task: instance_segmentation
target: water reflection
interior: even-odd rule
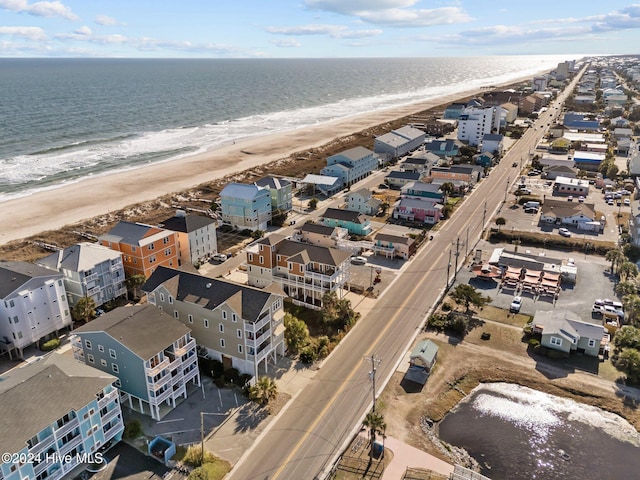
[[[482,465],[482,473],[495,480],[506,479],[532,479],[547,480],[563,479],[600,480],[610,478],[640,478],[640,435],[630,424],[620,417],[597,408],[513,384],[498,383],[479,386],[442,421],[439,428],[440,438],[450,444],[464,448]]]

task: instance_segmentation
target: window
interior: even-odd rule
[[[242,354],[243,352],[243,347],[240,343],[238,346],[238,353]]]
[[[137,251],[137,247],[136,246],[132,246],[132,252],[136,252]]]
[[[204,319],[204,326],[205,328],[209,328],[209,321],[208,319]]]
[[[171,249],[169,248],[170,249],[166,249],[164,252],[165,256],[170,256],[171,254]]]
[[[98,346],[98,350],[101,352],[104,352],[104,346],[99,344]]]
[[[113,363],[111,364],[112,370],[113,372],[118,373],[119,373],[119,368],[117,364]]]
[[[88,362],[92,364],[95,363],[94,356],[92,354],[88,354],[87,357]]]
[[[101,359],[100,361],[102,366],[105,367],[107,367],[107,361],[105,359]]]
[[[92,345],[91,341],[87,340],[85,340],[85,347],[90,350],[92,349]]]
[[[153,255],[149,257],[149,263],[152,263],[156,262],[156,257],[157,256]]]
[[[189,323],[193,323],[193,316],[190,314],[188,314],[188,319]]]
[[[248,259],[250,262],[253,261],[253,254],[249,253],[248,255]]]
[[[223,320],[226,320],[227,318],[227,312],[223,310],[222,312],[222,316]]]
[[[116,379],[114,383],[116,387],[121,387],[122,385],[120,379]]]
[[[550,341],[551,345],[561,346],[562,344],[562,339],[557,337],[551,337]]]
[[[220,333],[224,333],[224,326],[221,322],[219,325],[219,331]]]
[[[237,321],[237,317],[236,313],[232,313],[232,322],[236,323]]]
[[[170,294],[168,297],[169,304],[173,304],[173,300],[174,300],[172,296]]]
[[[593,347],[592,348],[596,346],[596,340],[594,339],[589,339],[588,344],[589,347]]]
[[[179,318],[179,314],[177,310],[174,310],[174,316],[177,320]]]
[[[279,297],[278,296],[272,305],[272,309],[274,312],[278,310],[282,307],[282,298]]]
[[[111,358],[116,359],[117,357],[116,352],[115,350],[110,348],[109,350],[109,354]]]
[[[169,243],[169,237],[165,237],[164,239],[163,237],[163,242],[165,245]]]
[[[155,245],[152,243],[148,245],[148,250],[153,250],[155,249]]]
[[[241,329],[237,329],[237,336],[238,338],[242,338],[242,331]]]
[[[224,339],[220,339],[220,346],[221,348],[225,348],[225,341]]]
[[[160,298],[160,301],[163,302],[165,301],[164,294],[165,293],[161,293],[159,294]]]

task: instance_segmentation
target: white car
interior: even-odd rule
[[[227,255],[225,254],[217,253],[212,256],[212,259],[215,261],[223,262],[227,260]]]
[[[571,233],[568,229],[564,228],[560,228],[558,231],[559,234],[564,237],[571,237]]]
[[[366,264],[367,260],[365,257],[361,256],[354,256],[350,260],[352,264],[361,265],[362,265]]]
[[[518,296],[515,296],[510,306],[510,312],[515,313],[519,313],[521,307],[522,301],[522,297]]]
[[[625,206],[630,206],[630,199],[626,198],[625,197],[624,202],[623,200]]]

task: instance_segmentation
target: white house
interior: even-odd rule
[[[38,265],[60,272],[64,275],[64,283],[69,305],[72,309],[79,299],[85,297],[91,297],[98,307],[127,293],[122,253],[96,243],[82,242],[54,253],[37,261]]]
[[[176,232],[178,242],[179,262],[181,266],[185,261],[194,264],[201,263],[206,261],[217,252],[216,220],[202,215],[187,214],[184,210],[177,210],[176,215],[161,222],[161,226],[166,229]]]
[[[347,210],[363,213],[363,214],[373,216],[377,215],[382,201],[372,196],[371,191],[365,188],[363,188],[354,192],[350,192],[347,197]]]
[[[470,107],[465,109],[458,119],[458,140],[468,142],[469,145],[475,146],[480,145],[485,134],[499,133],[500,127],[500,107],[492,107],[482,108]]]
[[[25,262],[14,262],[0,261],[0,320],[0,350],[11,352],[16,351],[21,359],[23,355],[23,349],[35,343],[57,336],[60,330],[71,327],[72,319],[63,280],[63,275],[46,268]]]
[[[482,136],[481,147],[481,153],[488,152],[490,153],[501,154],[504,148],[504,136],[500,134],[486,134]]]

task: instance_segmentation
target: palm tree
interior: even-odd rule
[[[498,227],[498,231],[500,231],[500,228],[506,224],[506,219],[503,217],[498,217],[497,219],[496,217],[495,223]]]
[[[613,249],[608,251],[605,256],[606,260],[611,262],[611,270],[612,274],[615,273],[616,267],[626,260],[626,257],[624,253],[621,249],[617,248],[618,249]]]
[[[137,288],[143,285],[146,281],[146,277],[142,274],[133,274],[126,279],[127,287],[133,291],[133,297],[137,299]]]
[[[95,316],[96,303],[92,297],[83,297],[78,300],[76,304],[72,310],[72,316],[75,321],[83,321],[86,323]]]
[[[272,378],[265,376],[259,378],[255,385],[250,388],[249,396],[251,400],[255,400],[262,405],[267,405],[272,400],[277,397],[278,392],[276,383]]]
[[[455,190],[455,187],[452,182],[446,182],[441,185],[440,189],[446,196],[450,196]]]
[[[624,261],[619,267],[619,273],[620,277],[623,281],[627,281],[630,278],[634,278],[638,276],[638,268],[635,263],[628,261]]]
[[[621,298],[626,296],[637,292],[637,286],[634,282],[630,281],[622,281],[617,284],[615,288],[615,293]]]
[[[625,313],[628,319],[633,325],[637,325],[640,318],[640,297],[636,294],[631,294],[623,297],[622,302],[625,309]]]
[[[386,423],[382,414],[379,413],[372,409],[365,417],[362,423],[364,427],[369,429],[371,446],[370,455],[370,462],[372,461],[374,444],[376,439],[376,435],[379,434],[383,435],[386,430]]]

